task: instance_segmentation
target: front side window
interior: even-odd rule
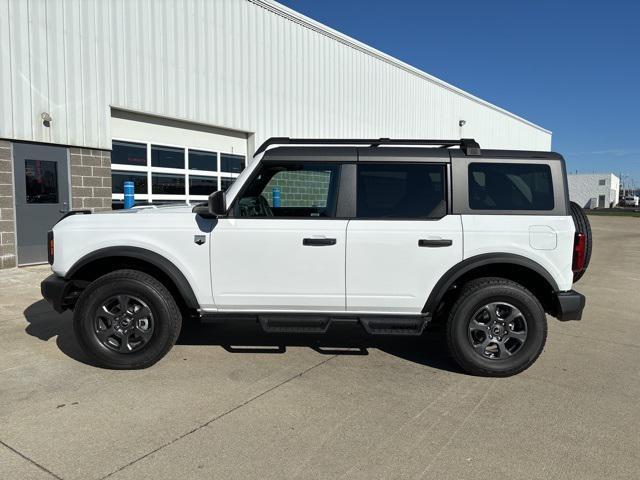
[[[535,211],[554,210],[554,196],[550,166],[541,164],[491,163],[471,163],[468,170],[469,182],[469,203],[471,209],[480,210],[512,210]]]
[[[446,214],[445,187],[445,166],[436,164],[412,164],[393,163],[389,164],[358,164],[357,183],[357,208],[356,213],[358,218],[390,218],[419,219],[440,218]]]
[[[242,217],[284,217],[307,218],[329,218],[335,216],[336,206],[339,165],[332,164],[308,163],[265,164],[251,182],[238,202],[237,214]]]

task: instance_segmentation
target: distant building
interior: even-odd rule
[[[618,204],[620,191],[620,179],[615,175],[611,173],[591,173],[587,174],[568,174],[568,181],[570,199],[584,208],[609,208],[614,207]]]

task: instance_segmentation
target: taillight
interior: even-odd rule
[[[54,261],[54,238],[53,231],[48,231],[47,236],[47,247],[48,259],[48,263],[52,265]]]
[[[579,272],[585,269],[586,252],[586,235],[583,233],[575,233],[574,244],[573,257],[572,268],[573,272]]]

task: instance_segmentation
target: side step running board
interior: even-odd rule
[[[270,315],[268,316],[258,316],[258,320],[263,330],[269,333],[325,333],[330,325],[331,321],[330,317],[304,315],[296,316],[298,315],[275,316]]]
[[[365,315],[335,314],[325,315],[314,313],[266,313],[261,314],[251,313],[231,313],[218,312],[201,315],[204,322],[229,323],[243,319],[255,322],[257,320],[263,331],[270,333],[292,333],[325,334],[333,323],[343,323],[360,324],[369,335],[379,335],[416,336],[420,335],[431,320],[431,316],[417,315],[400,315],[396,316],[384,315]]]
[[[407,335],[416,336],[422,333],[428,321],[426,317],[419,316],[415,317],[375,317],[361,317],[360,321],[366,332],[372,335]]]
[[[373,315],[357,316],[324,316],[299,314],[301,315],[266,315],[258,316],[258,320],[263,330],[270,333],[325,333],[333,322],[339,322],[360,323],[367,333],[371,335],[421,335],[428,321],[428,317],[420,316],[377,316]]]

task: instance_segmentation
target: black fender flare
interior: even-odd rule
[[[71,280],[80,269],[92,262],[102,259],[113,257],[121,257],[137,259],[147,263],[153,266],[162,272],[172,281],[188,308],[195,309],[200,309],[199,304],[191,286],[182,272],[170,261],[159,254],[144,248],[128,246],[116,246],[103,248],[92,252],[79,259],[65,274],[65,279]]]
[[[457,280],[465,274],[477,268],[493,264],[506,264],[515,265],[527,268],[538,274],[546,280],[552,288],[554,292],[558,291],[558,286],[552,275],[540,264],[526,257],[520,255],[508,253],[490,253],[474,256],[466,259],[453,266],[441,277],[432,290],[428,298],[422,311],[425,314],[433,314],[446,293]]]

